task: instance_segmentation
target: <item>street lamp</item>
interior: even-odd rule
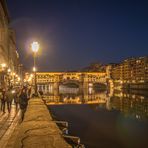
[[[35,85],[34,84],[35,88],[35,94],[37,94],[37,88],[36,75],[36,56],[39,49],[39,43],[37,42],[33,42],[31,45],[32,51],[33,51],[34,65],[33,69],[34,75],[34,83]]]
[[[4,63],[1,64],[2,69],[3,71],[6,67],[6,64]]]
[[[10,77],[11,69],[9,67],[7,71],[8,73],[8,86],[10,87],[11,82],[10,81]]]
[[[14,72],[12,73],[13,77],[13,87],[15,87],[15,83],[16,73]]]
[[[7,71],[8,71],[9,74],[11,71],[10,67]]]

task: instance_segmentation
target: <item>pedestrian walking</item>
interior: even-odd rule
[[[6,93],[5,89],[2,89],[0,93],[1,105],[1,112],[2,110],[4,114],[5,113],[5,109],[6,99]]]
[[[19,97],[19,102],[22,116],[22,120],[23,122],[25,112],[26,112],[27,107],[28,103],[27,90],[28,89],[24,88],[21,90],[21,93]]]
[[[11,109],[12,102],[14,97],[13,94],[12,89],[10,87],[6,93],[6,101],[7,105],[8,113],[10,113]]]
[[[2,110],[2,97],[3,99],[2,89],[0,89],[0,95],[1,107],[1,112]]]
[[[19,89],[16,89],[14,93],[14,101],[16,108],[16,110],[18,110],[19,102]]]
[[[41,90],[39,91],[38,92],[40,97],[43,99],[43,96],[44,94],[42,90]]]
[[[32,96],[31,92],[32,94],[32,88],[30,87],[28,87],[27,92],[27,96],[29,100]]]

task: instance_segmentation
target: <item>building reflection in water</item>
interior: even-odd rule
[[[124,113],[125,116],[129,116],[139,119],[148,119],[148,100],[147,95],[138,95],[131,93],[123,92],[125,93],[121,92],[114,92],[113,96],[110,97],[110,107],[113,109],[119,110],[123,113]]]
[[[121,112],[124,116],[131,117],[141,120],[148,119],[148,101],[147,94],[139,93],[135,92],[133,93],[110,90],[110,92],[104,91],[96,91],[91,87],[88,89],[82,90],[84,91],[80,93],[78,88],[70,88],[66,87],[68,88],[61,88],[60,91],[56,92],[48,93],[49,94],[45,96],[46,103],[49,105],[52,104],[60,104],[58,105],[65,104],[90,104],[93,109],[95,109],[101,105],[102,106],[108,110],[117,110]]]

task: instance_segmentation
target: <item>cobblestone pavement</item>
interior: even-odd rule
[[[13,103],[11,107],[11,111],[12,112],[8,113],[7,108],[7,106],[5,110],[7,112],[3,113],[4,112],[0,111],[0,148],[5,148],[9,139],[11,136],[15,128],[18,124],[20,120],[20,112],[19,108],[17,111],[15,106]]]

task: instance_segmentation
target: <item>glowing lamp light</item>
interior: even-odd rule
[[[9,67],[8,72],[11,72],[11,69]]]
[[[29,83],[31,80],[31,78],[29,78],[28,81]]]
[[[7,64],[3,63],[1,64],[2,68],[5,68],[7,66],[5,65]]]
[[[37,42],[33,42],[31,45],[32,51],[35,53],[37,53],[39,49],[39,43]]]
[[[36,67],[33,67],[33,72],[36,72]]]
[[[12,90],[12,94],[16,93],[15,92],[15,90]]]
[[[31,74],[30,76],[32,79],[33,75],[33,74]]]

